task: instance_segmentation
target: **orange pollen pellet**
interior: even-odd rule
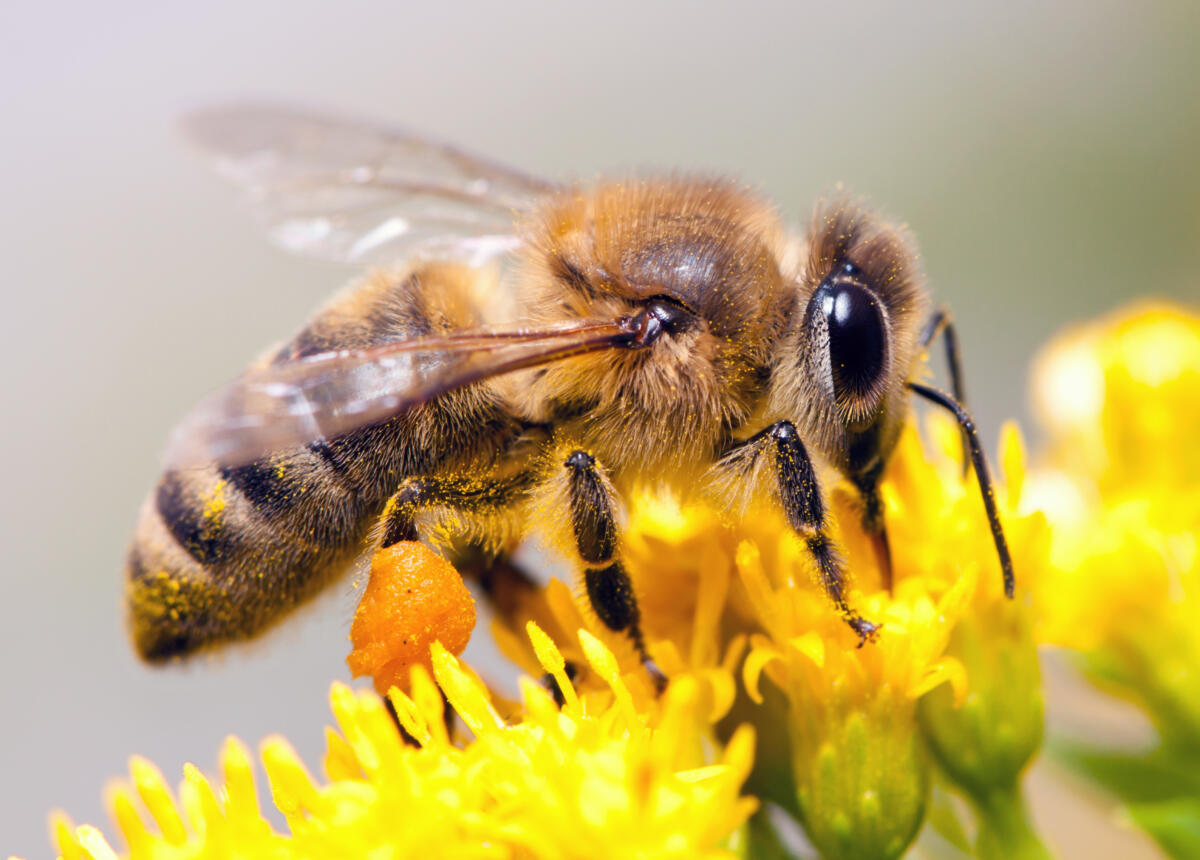
[[[402,542],[377,552],[372,559],[368,584],[355,613],[350,634],[353,649],[346,662],[355,677],[371,676],[378,691],[384,695],[392,685],[407,691],[411,667],[420,664],[431,670],[430,648],[434,641],[440,641],[447,650],[458,656],[465,649],[476,621],[474,602],[460,575],[450,563],[419,542]]]

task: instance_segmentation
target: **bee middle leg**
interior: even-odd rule
[[[883,512],[883,505],[878,486],[884,465],[880,464],[864,473],[851,479],[859,491],[863,503],[862,524],[865,534],[871,542],[875,557],[880,570],[882,585],[891,594],[894,580],[890,547]]]
[[[822,586],[846,622],[858,636],[860,645],[875,638],[879,626],[862,617],[849,603],[846,594],[844,564],[829,534],[824,502],[814,467],[794,425],[789,421],[780,421],[762,430],[741,444],[740,448],[750,448],[749,454],[753,459],[765,453],[773,457],[776,470],[779,499],[790,526],[803,540],[818,569]]]
[[[584,581],[589,600],[599,619],[611,630],[626,633],[630,638],[642,662],[660,690],[665,684],[665,678],[649,656],[640,625],[640,612],[631,580],[617,556],[617,529],[615,493],[603,477],[593,456],[582,450],[575,450],[566,458],[564,465],[568,471],[568,491],[571,520],[577,550],[584,567]]]

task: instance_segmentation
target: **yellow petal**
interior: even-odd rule
[[[116,784],[108,792],[107,802],[119,831],[126,841],[131,855],[135,856],[145,850],[150,841],[145,825],[138,812],[131,789],[126,784]]]
[[[778,650],[764,645],[753,645],[743,665],[742,673],[744,686],[749,697],[757,704],[762,704],[764,700],[759,689],[759,680],[762,672],[766,665],[776,660],[783,660],[783,656]]]
[[[130,772],[137,792],[159,828],[164,839],[171,844],[181,845],[186,841],[187,835],[171,792],[158,769],[146,759],[136,756],[130,759]]]
[[[1000,450],[1000,458],[1002,473],[1002,482],[1006,489],[1009,507],[1015,508],[1021,496],[1026,472],[1026,456],[1024,442],[1017,424],[1012,421],[1006,421],[1001,427]]]
[[[226,815],[235,824],[256,821],[261,819],[253,773],[253,769],[247,748],[236,738],[231,736],[226,739],[221,752],[220,763],[224,784]]]
[[[955,707],[961,706],[968,692],[968,678],[964,665],[956,658],[947,656],[927,668],[923,674],[907,692],[910,698],[916,699],[945,682],[950,682],[953,691]]]
[[[439,643],[435,643],[431,651],[435,678],[448,700],[470,729],[478,736],[504,728],[505,724],[493,707],[486,691],[475,677],[465,672],[458,660]]]
[[[589,663],[596,672],[611,688],[621,709],[629,719],[636,721],[637,713],[630,691],[621,678],[620,671],[615,655],[597,638],[582,627],[578,632],[580,644]]]
[[[797,637],[789,638],[789,645],[811,660],[817,668],[822,668],[825,663],[825,642],[821,635],[814,631],[810,631]]]
[[[282,737],[274,736],[265,740],[261,747],[261,757],[266,771],[274,802],[293,828],[302,821],[309,812],[319,815],[327,815],[331,811],[328,803],[321,798],[311,778],[291,746]]]
[[[92,826],[82,825],[76,830],[75,839],[86,854],[93,860],[119,860],[118,856],[100,832]]]

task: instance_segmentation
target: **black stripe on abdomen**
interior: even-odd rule
[[[193,559],[204,565],[216,564],[227,558],[236,550],[238,542],[227,526],[225,488],[224,481],[214,482],[207,492],[198,492],[183,482],[178,472],[165,473],[156,491],[155,506],[166,528]]]
[[[286,512],[293,506],[297,494],[283,469],[266,461],[256,461],[238,466],[221,466],[220,471],[221,477],[238,490],[254,509],[268,519]]]
[[[335,439],[331,442],[322,439],[308,443],[305,448],[316,456],[342,484],[348,488],[353,488],[353,458],[357,455],[353,450],[346,452],[346,436],[341,439]]]

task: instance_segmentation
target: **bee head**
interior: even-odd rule
[[[886,458],[903,418],[906,381],[918,356],[917,329],[926,311],[926,300],[915,249],[905,231],[885,222],[856,202],[841,200],[819,206],[812,222],[807,258],[798,282],[799,304],[777,351],[770,410],[782,416],[799,416],[807,438],[815,441],[829,460],[853,475],[870,469]]]

